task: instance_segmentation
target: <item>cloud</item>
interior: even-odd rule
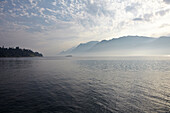
[[[156,16],[157,15],[163,16],[170,12],[170,9],[165,9],[167,10],[161,10],[156,12]]]
[[[29,1],[31,4],[32,8],[37,6],[38,2],[33,0],[29,0]]]
[[[134,18],[133,21],[143,21],[143,18]]]
[[[147,13],[149,14],[144,14],[143,18],[144,18],[145,21],[149,21],[153,18],[151,17],[154,17],[153,13]]]
[[[140,6],[140,4],[138,3],[133,3],[130,5],[126,6],[125,11],[128,12],[129,12],[135,15],[138,13],[138,9]]]
[[[32,16],[39,16],[35,13],[31,13]]]
[[[170,4],[170,0],[163,0],[166,4]]]
[[[147,22],[151,21],[151,20],[153,17],[154,16],[153,13],[147,13],[149,14],[144,14],[142,17],[134,18],[133,21],[147,21]]]
[[[41,15],[44,15],[43,12],[45,9],[44,8],[40,8],[39,11]]]
[[[13,11],[12,14],[6,14],[6,17],[10,15],[14,17],[10,20],[12,20],[16,21],[18,24],[17,19],[25,24],[27,23],[32,25],[36,25],[39,19],[40,19],[42,25],[47,25],[47,28],[49,25],[58,26],[58,22],[62,22],[61,21],[70,23],[74,22],[87,29],[97,29],[101,28],[101,29],[105,28],[109,30],[114,29],[113,25],[114,27],[119,26],[121,22],[128,20],[139,21],[150,21],[154,15],[150,13],[146,13],[141,11],[141,7],[143,10],[145,5],[141,5],[145,2],[139,1],[135,2],[137,1],[132,2],[128,1],[120,1],[122,2],[108,0],[104,2],[105,1],[89,0],[84,1],[70,0],[71,1],[61,0],[57,1],[55,0],[51,2],[52,1],[44,1],[36,0],[38,1],[33,0],[29,0],[29,2],[25,1],[20,1],[20,3],[13,1],[13,4],[21,4],[14,7],[8,11]],[[29,23],[30,22],[25,22],[22,20],[29,20],[30,17],[33,21]],[[159,12],[160,15],[163,15],[163,12]],[[153,7],[148,7],[144,9],[146,9],[152,8]],[[128,13],[132,13],[134,15],[129,15]],[[5,5],[8,7],[8,4]],[[148,3],[150,6],[149,2]],[[107,27],[102,27],[105,26]]]
[[[170,27],[170,24],[162,24],[162,25],[158,27],[161,28]]]
[[[125,8],[126,12],[132,12],[137,9],[133,6],[128,6]]]
[[[55,2],[52,2],[52,5],[56,6],[57,4],[56,0],[53,1]]]

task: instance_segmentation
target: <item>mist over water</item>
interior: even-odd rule
[[[58,113],[59,112],[96,113],[133,112],[170,112],[170,57],[46,57],[42,58],[0,58],[0,112],[54,112]]]

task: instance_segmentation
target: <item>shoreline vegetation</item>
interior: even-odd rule
[[[41,53],[37,52],[33,52],[32,50],[28,49],[22,49],[18,47],[12,48],[13,47],[6,48],[3,46],[4,47],[0,47],[0,57],[43,57],[43,55]]]

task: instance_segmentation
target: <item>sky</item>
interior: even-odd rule
[[[23,48],[29,48],[35,51],[41,52],[47,56],[55,55],[59,52],[67,49],[77,45],[80,43],[84,43],[90,41],[100,41],[106,39],[106,40],[123,36],[132,35],[144,36],[155,37],[166,36],[170,36],[170,0],[0,0],[0,46],[10,47],[14,47],[19,46]]]

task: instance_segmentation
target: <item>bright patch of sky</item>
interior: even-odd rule
[[[54,55],[58,52],[66,49],[76,45],[80,43],[95,40],[100,40],[107,39],[116,38],[120,36],[133,35],[137,35],[157,37],[170,35],[170,20],[170,0],[0,0],[0,46],[4,45],[7,46],[14,46],[18,45],[22,47],[31,48],[35,50],[41,51],[47,55]]]

